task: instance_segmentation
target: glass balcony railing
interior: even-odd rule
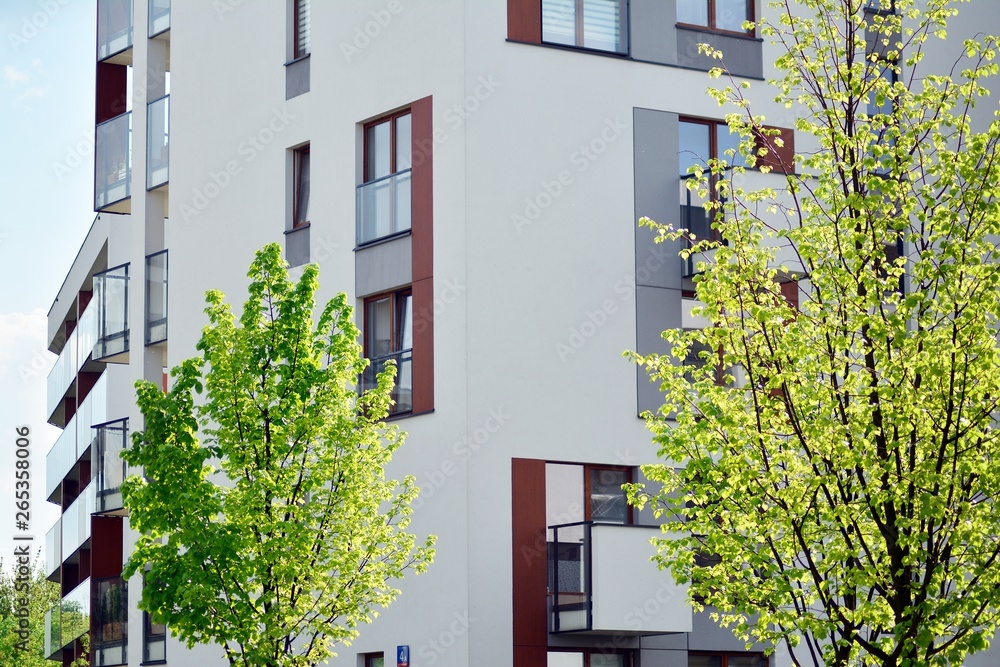
[[[84,311],[66,342],[47,378],[47,402],[48,414],[51,416],[62,400],[77,374],[90,357],[96,333],[97,307],[91,302]]]
[[[132,47],[133,43],[133,31],[132,0],[98,0],[98,60],[101,61]]]
[[[121,452],[127,447],[128,433],[128,423],[126,419],[96,427],[95,449],[94,449],[96,468],[96,492],[97,512],[109,512],[122,509],[121,484],[126,475],[126,465],[121,456]]]
[[[388,360],[395,360],[397,369],[396,380],[392,393],[394,405],[390,410],[391,414],[403,413],[412,411],[412,351],[410,349],[370,359],[370,365],[365,370],[361,378],[360,389],[362,393],[376,386],[377,382],[377,375],[384,370]]]
[[[669,573],[660,570],[648,559],[648,545],[652,537],[662,537],[660,527],[602,523],[589,521],[549,526],[551,538],[548,544],[548,579],[550,631],[554,633],[573,632],[615,633],[622,632],[639,635],[691,632],[693,623],[692,610],[687,601],[687,588],[677,584]],[[637,620],[631,609],[650,609],[649,600],[656,601],[656,609]]]
[[[98,306],[97,336],[93,354],[94,360],[110,360],[109,358],[129,351],[128,303],[129,267],[128,264],[94,275],[94,299]]]
[[[361,245],[411,228],[411,170],[406,170],[357,186],[357,244]]]
[[[167,339],[167,307],[168,285],[168,255],[166,250],[146,257],[145,288],[146,292],[145,307],[145,341],[147,345],[161,342]]]
[[[171,0],[149,0],[148,11],[148,36],[153,37],[170,29],[171,25]]]
[[[51,578],[54,573],[58,571],[62,563],[61,536],[62,531],[61,524],[61,519],[57,519],[53,526],[47,532],[45,540],[45,574],[47,578]],[[54,580],[58,580],[57,576]]]
[[[94,632],[91,638],[91,655],[95,665],[122,665],[127,663],[128,615],[128,599],[126,582],[119,576],[95,580],[94,591],[94,605],[92,611],[95,619]]]
[[[95,210],[101,210],[117,202],[130,198],[132,143],[132,119],[130,111],[97,125],[95,141]]]
[[[96,485],[92,481],[66,510],[62,515],[60,521],[62,529],[61,541],[63,554],[67,559],[91,538],[91,516],[96,510]]]
[[[147,189],[153,189],[168,183],[169,177],[169,95],[147,104],[147,172],[146,185]]]
[[[44,648],[45,658],[58,660],[62,649],[89,631],[90,627],[91,601],[91,579],[87,578],[45,614]],[[123,664],[121,663],[102,663],[106,664]]]

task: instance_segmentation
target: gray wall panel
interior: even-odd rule
[[[293,267],[302,265],[310,262],[310,225],[285,232],[286,254],[286,261]]]
[[[667,64],[676,64],[677,45],[676,40],[676,0],[631,0],[629,7],[629,26],[631,38],[631,56],[636,59]]]
[[[375,294],[409,284],[412,280],[412,264],[411,235],[407,235],[361,249],[356,252],[356,295],[360,297]]]
[[[678,151],[678,117],[675,113],[636,108],[634,112],[634,174],[635,220],[645,216],[664,224],[678,224],[680,209]],[[653,230],[637,227],[635,231],[635,265],[637,285],[644,285],[680,289],[683,272],[682,262],[678,255],[680,242],[653,243],[656,234]]]
[[[705,43],[723,52],[725,64],[733,75],[763,79],[763,57],[762,40],[739,37],[704,31],[681,28],[676,28],[677,48],[677,65],[705,70],[720,66],[720,62],[698,52],[698,44]]]
[[[636,293],[636,339],[637,351],[641,354],[657,353],[666,354],[670,348],[661,336],[663,330],[682,327],[681,291],[677,289],[637,286]],[[645,369],[637,367],[637,413],[658,409],[663,403],[662,397],[656,385],[650,381]]]
[[[285,65],[286,79],[286,100],[310,91],[310,56]]]

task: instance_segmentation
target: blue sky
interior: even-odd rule
[[[45,423],[45,379],[54,357],[45,351],[45,315],[94,217],[92,202],[96,1],[92,0],[0,0],[0,194],[4,206],[0,219],[0,413],[0,560],[11,563],[14,527],[13,466],[14,427],[28,425],[32,440],[31,531],[35,547],[41,546],[58,510],[44,501],[44,457],[59,431]]]

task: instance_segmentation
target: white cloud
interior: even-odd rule
[[[0,507],[5,508],[0,518],[0,553],[8,554],[13,550],[14,524],[14,446],[16,439],[16,428],[26,426],[30,429],[30,530],[19,535],[31,535],[34,539],[30,544],[33,552],[43,547],[46,533],[58,515],[58,507],[45,501],[45,456],[58,435],[60,430],[46,423],[46,379],[55,357],[46,350],[47,320],[44,312],[39,309],[29,313],[14,313],[0,314],[0,399],[5,404],[0,414]]]
[[[15,97],[15,101],[22,102],[45,97],[47,89],[39,87],[33,87]]]
[[[15,84],[21,82],[26,82],[30,80],[30,76],[18,67],[13,65],[8,65],[3,67],[2,75],[5,80],[12,84]]]

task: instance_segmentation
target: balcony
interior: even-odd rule
[[[357,191],[357,245],[362,245],[409,230],[411,226],[411,170],[407,169],[358,186]]]
[[[133,44],[133,31],[132,0],[98,0],[98,17],[97,21],[98,49],[97,55],[98,61],[106,61],[126,65],[132,65],[131,51]]]
[[[148,9],[148,37],[154,37],[169,30],[171,26],[171,0],[149,0]]]
[[[361,378],[360,389],[362,393],[374,388],[377,384],[377,375],[385,369],[386,363],[393,359],[396,363],[397,374],[391,396],[395,404],[390,410],[390,414],[412,412],[412,348],[402,351],[370,359],[370,364],[363,373]]]
[[[692,609],[687,603],[687,587],[676,584],[669,573],[661,571],[649,560],[653,553],[650,538],[662,535],[659,527],[578,522],[551,526],[552,540],[548,544],[550,619],[550,633],[622,634],[635,636],[688,632],[692,632]]]
[[[96,126],[95,151],[95,211],[108,210],[114,212],[130,212],[130,205],[121,203],[130,199],[132,144],[132,119],[131,112],[127,112]]]
[[[95,512],[96,504],[96,485],[92,481],[79,495],[60,517],[62,552],[64,562],[86,543],[91,538],[91,515]]]
[[[45,540],[45,574],[48,579],[59,583],[60,579],[59,573],[62,563],[61,536],[62,532],[61,523],[61,519],[57,519],[46,535]]]
[[[167,184],[169,179],[169,95],[147,104],[147,154],[146,187],[150,190]]]
[[[127,363],[129,346],[128,304],[129,265],[126,264],[95,275],[93,279],[94,293],[93,301],[97,301],[98,313],[96,341],[93,351],[93,359],[116,363]]]
[[[87,578],[45,614],[44,627],[44,656],[51,660],[60,660],[64,648],[89,631],[90,627],[91,599],[91,579]]]
[[[96,335],[97,319],[97,308],[92,301],[84,311],[66,342],[47,378],[47,407],[50,421],[72,385],[78,373],[90,357]]]
[[[91,650],[92,664],[101,665],[127,665],[128,613],[128,604],[127,585],[120,576],[94,580],[94,606],[92,610],[94,617],[94,632],[91,637]]]
[[[127,447],[128,431],[128,420],[121,420],[97,427],[94,452],[96,495],[96,513],[109,513],[123,510],[121,484],[126,475],[126,465],[121,456],[121,452]]]
[[[106,374],[102,374],[66,426],[46,456],[46,478],[45,491],[48,502],[61,503],[61,481],[69,475],[91,445],[94,439],[92,425],[107,422],[107,414],[108,378]]]
[[[165,341],[167,337],[167,307],[168,285],[168,255],[166,250],[146,257],[145,288],[145,345],[151,345]]]

